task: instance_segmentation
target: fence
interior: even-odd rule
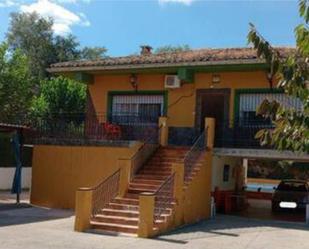
[[[206,149],[205,138],[207,131],[207,130],[203,132],[202,132],[193,145],[187,153],[184,159],[184,181],[187,182],[189,181],[190,176],[191,176],[194,169],[194,168],[201,157],[201,156],[205,150]]]
[[[230,120],[220,122],[216,122],[215,133],[215,147],[236,148],[270,148],[270,146],[262,147],[259,140],[255,137],[257,132],[263,129],[271,129],[274,127],[267,121],[263,121],[265,122],[255,120],[245,119],[239,119],[234,121]]]
[[[161,185],[157,191],[155,193],[155,198],[154,217],[154,222],[161,219],[163,214],[170,208],[171,208],[171,205],[174,200],[174,189],[175,173],[171,175],[161,184]]]
[[[94,216],[100,212],[110,201],[118,195],[119,191],[120,171],[121,170],[117,170],[115,173],[102,182],[92,189],[93,193],[92,200],[92,216]]]
[[[120,141],[145,140],[158,131],[158,116],[154,116],[152,112],[148,114],[144,112],[142,114],[138,113],[116,113],[114,112],[108,115],[104,114],[74,113],[62,114],[57,113],[44,116],[31,116],[23,115],[11,117],[1,118],[0,123],[22,124],[31,127],[31,130],[25,133],[25,141],[31,143],[76,142],[78,143],[86,141]]]

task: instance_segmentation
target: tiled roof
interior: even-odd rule
[[[141,68],[162,67],[188,65],[206,65],[248,63],[263,63],[264,61],[258,58],[256,51],[252,48],[225,48],[223,49],[202,49],[171,53],[165,53],[145,55],[135,55],[120,57],[110,57],[98,60],[86,60],[62,62],[51,65],[49,71],[53,72],[70,70],[85,69],[94,70],[99,69],[106,70],[110,69],[133,68]],[[284,56],[292,52],[295,48],[277,47],[278,51]]]

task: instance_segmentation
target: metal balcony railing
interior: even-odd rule
[[[220,148],[245,148],[266,149],[270,149],[270,146],[261,146],[259,139],[255,137],[258,131],[265,129],[272,129],[273,127],[269,122],[265,120],[264,122],[251,120],[244,120],[238,119],[240,120],[231,120],[220,122],[216,122],[215,133],[215,147]]]
[[[27,143],[60,143],[64,144],[69,143],[80,143],[110,141],[130,141],[135,140],[144,141],[150,137],[155,137],[158,132],[158,116],[154,116],[153,113],[141,113],[143,114],[135,113],[116,113],[114,112],[110,114],[102,114],[98,113],[94,114],[84,113],[67,113],[63,114],[57,113],[42,116],[38,115],[15,115],[11,117],[0,118],[0,123],[22,124],[32,128],[24,134]]]

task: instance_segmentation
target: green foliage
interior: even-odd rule
[[[41,83],[41,91],[39,96],[34,98],[32,105],[32,114],[42,116],[51,116],[57,114],[63,114],[84,113],[86,105],[86,86],[83,84],[67,78],[61,76],[56,78],[52,78],[48,80],[43,80]]]
[[[53,43],[53,57],[52,62],[61,62],[75,60],[80,59],[80,55],[81,53],[78,48],[79,44],[79,43],[73,35],[69,35],[65,37],[59,36],[55,36]]]
[[[176,46],[168,45],[156,48],[154,53],[158,54],[161,53],[172,53],[186,51],[190,50],[190,46],[186,44],[184,45],[180,45]]]
[[[33,94],[32,90],[33,88],[33,83],[28,67],[28,61],[25,55],[22,54],[20,50],[16,50],[12,53],[9,53],[8,46],[5,42],[0,45],[0,107],[0,117],[4,120],[11,118],[13,114],[18,115],[16,114],[24,113],[28,110],[31,102],[31,98]]]
[[[50,19],[46,19],[42,18],[36,13],[12,13],[10,26],[7,34],[7,38],[9,46],[14,50],[19,49],[22,53],[28,57],[29,61],[29,66],[32,74],[37,81],[37,83],[47,75],[45,69],[49,64],[53,62],[53,33],[52,29],[53,21]]]
[[[54,23],[52,19],[47,19],[40,16],[36,12],[32,13],[11,13],[11,20],[7,36],[9,46],[13,51],[18,49],[29,58],[29,66],[32,75],[37,84],[43,79],[49,76],[46,70],[50,64],[59,62],[84,59],[97,59],[105,57],[106,48],[102,47],[88,47],[80,48],[80,44],[73,35],[63,36],[55,35],[52,29]]]
[[[308,167],[307,163],[302,163],[289,161],[267,160],[249,160],[248,169],[248,177],[258,178],[279,179],[277,180],[286,179],[304,179],[304,180],[308,179],[309,175]]]
[[[101,59],[105,57],[106,55],[107,49],[103,47],[87,47],[87,46],[80,49],[79,48],[80,44],[79,43],[73,35],[68,35],[67,37],[57,36],[55,37],[54,42],[54,57],[53,62],[59,62],[77,60],[92,60]]]
[[[103,47],[85,47],[81,50],[80,55],[81,53],[80,57],[81,59],[90,60],[94,60],[101,59],[105,57],[106,57],[106,55],[107,49]]]
[[[65,61],[87,59],[98,59],[105,56],[106,50],[104,47],[90,47],[80,48],[80,44],[73,35],[64,36],[56,36],[52,29],[54,23],[52,19],[46,19],[40,16],[36,13],[11,13],[11,21],[7,35],[7,43],[0,46],[0,116],[4,118],[4,114],[27,114],[31,105],[31,114],[39,115],[53,113],[85,112],[86,86],[63,77],[48,79],[49,75],[46,70],[50,64]]]
[[[309,153],[309,29],[308,25],[309,19],[309,0],[301,0],[299,5],[300,7],[300,16],[303,17],[304,23],[295,28],[295,32],[297,48],[293,54],[284,57],[263,38],[252,24],[250,26],[250,31],[248,35],[248,40],[257,50],[257,55],[264,58],[270,66],[270,75],[278,77],[279,81],[278,86],[284,89],[285,93],[300,100],[303,106],[303,111],[298,111],[291,108],[286,108],[274,101],[269,101],[265,100],[258,109],[257,113],[271,119],[275,127],[273,130],[261,130],[256,134],[256,138],[260,138],[261,144],[270,144],[274,145],[281,150],[293,150],[293,151]]]

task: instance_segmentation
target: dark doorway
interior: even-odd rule
[[[202,108],[201,113],[202,111],[201,127],[204,127],[205,117],[210,117],[215,118],[216,122],[221,124],[224,118],[224,95],[220,94],[206,94],[202,96]]]
[[[220,129],[223,123],[227,122],[229,117],[229,109],[230,89],[203,89],[197,90],[196,115],[196,128],[200,131],[204,130],[205,122],[205,117],[211,117],[215,118],[216,122],[216,132],[215,137],[217,141],[221,141],[220,137],[222,137],[222,129]]]

